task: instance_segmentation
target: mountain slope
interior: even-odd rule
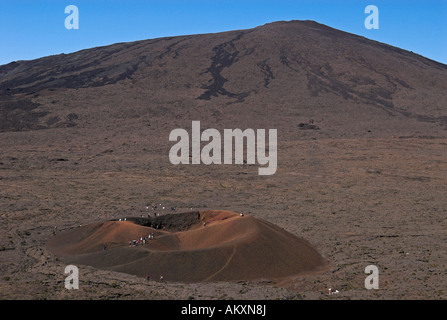
[[[173,119],[188,120],[174,122],[185,126],[192,120],[201,120],[211,125],[281,128],[286,133],[295,132],[298,124],[313,119],[320,130],[319,134],[336,135],[360,135],[369,133],[381,135],[403,135],[429,131],[434,135],[445,135],[447,90],[447,66],[395,47],[373,41],[310,21],[272,22],[253,29],[210,34],[172,37],[118,44],[29,61],[14,62],[0,67],[0,131],[14,131],[92,125],[96,128],[111,122],[133,119],[135,126],[143,125],[135,119],[160,118],[169,123],[165,130],[174,128]],[[156,121],[162,130],[166,123]]]

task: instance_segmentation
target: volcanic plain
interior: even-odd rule
[[[311,21],[281,21],[250,29],[208,34],[171,37],[111,45],[0,66],[0,299],[447,299],[447,267],[447,66],[402,49],[370,40]],[[258,165],[173,165],[169,160],[169,133],[178,127],[189,130],[194,120],[200,120],[203,129],[278,129],[278,163],[275,175],[258,176]],[[135,231],[145,237],[155,210],[163,221],[171,221],[144,245],[129,246]],[[69,262],[79,266],[79,290],[66,290],[64,269]],[[365,290],[366,266],[378,266],[380,289]],[[181,229],[170,216],[195,213],[197,221]],[[205,219],[221,217],[204,225]],[[328,288],[339,292],[329,296]]]

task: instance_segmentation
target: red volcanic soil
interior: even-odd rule
[[[85,225],[53,237],[46,246],[66,262],[90,265],[99,268],[143,276],[150,275],[152,279],[159,279],[161,275],[166,280],[184,282],[225,281],[255,279],[275,279],[324,270],[327,266],[327,261],[306,241],[264,220],[228,211],[201,211],[190,213],[182,213],[167,215],[166,224],[176,218],[182,222],[185,230],[177,231],[183,227],[179,224],[174,228],[156,229],[141,224],[148,224],[149,219],[130,218],[125,221],[109,221]],[[155,235],[153,240],[147,240],[145,244],[129,247],[129,241],[147,236],[152,233]]]

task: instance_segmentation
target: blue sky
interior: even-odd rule
[[[176,0],[35,0],[0,0],[0,65],[18,60],[27,60],[60,53],[68,53],[88,48],[122,42],[188,34],[208,33],[251,28],[270,22],[281,20],[314,20],[332,27],[415,52],[431,59],[447,64],[447,0],[323,0]],[[379,30],[367,30],[363,24],[367,16],[364,12],[366,5],[376,5],[379,10]],[[64,11],[67,5],[76,5],[79,10],[79,30],[66,30],[64,23],[67,16]]]

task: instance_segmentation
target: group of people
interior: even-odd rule
[[[161,215],[157,212],[154,212],[154,215],[152,216],[157,217]],[[147,217],[150,218],[151,216],[151,214],[149,213],[147,213]],[[141,218],[144,218],[144,214],[141,214]]]
[[[153,228],[158,230],[165,229],[165,227],[161,222],[159,223],[154,223],[150,222],[146,224],[145,225],[145,226]]]
[[[156,209],[161,208],[163,210],[167,209],[166,208],[165,206],[162,206],[162,204],[157,204],[159,205],[152,205],[151,208],[153,210],[158,210]],[[176,211],[177,208],[175,207],[171,207],[172,212],[173,211]],[[147,204],[146,209],[149,210],[149,206]]]
[[[154,238],[154,233],[150,233],[147,238],[145,237],[141,237],[138,239],[129,241],[129,247],[135,246],[143,244],[145,244],[147,240],[153,240]]]

